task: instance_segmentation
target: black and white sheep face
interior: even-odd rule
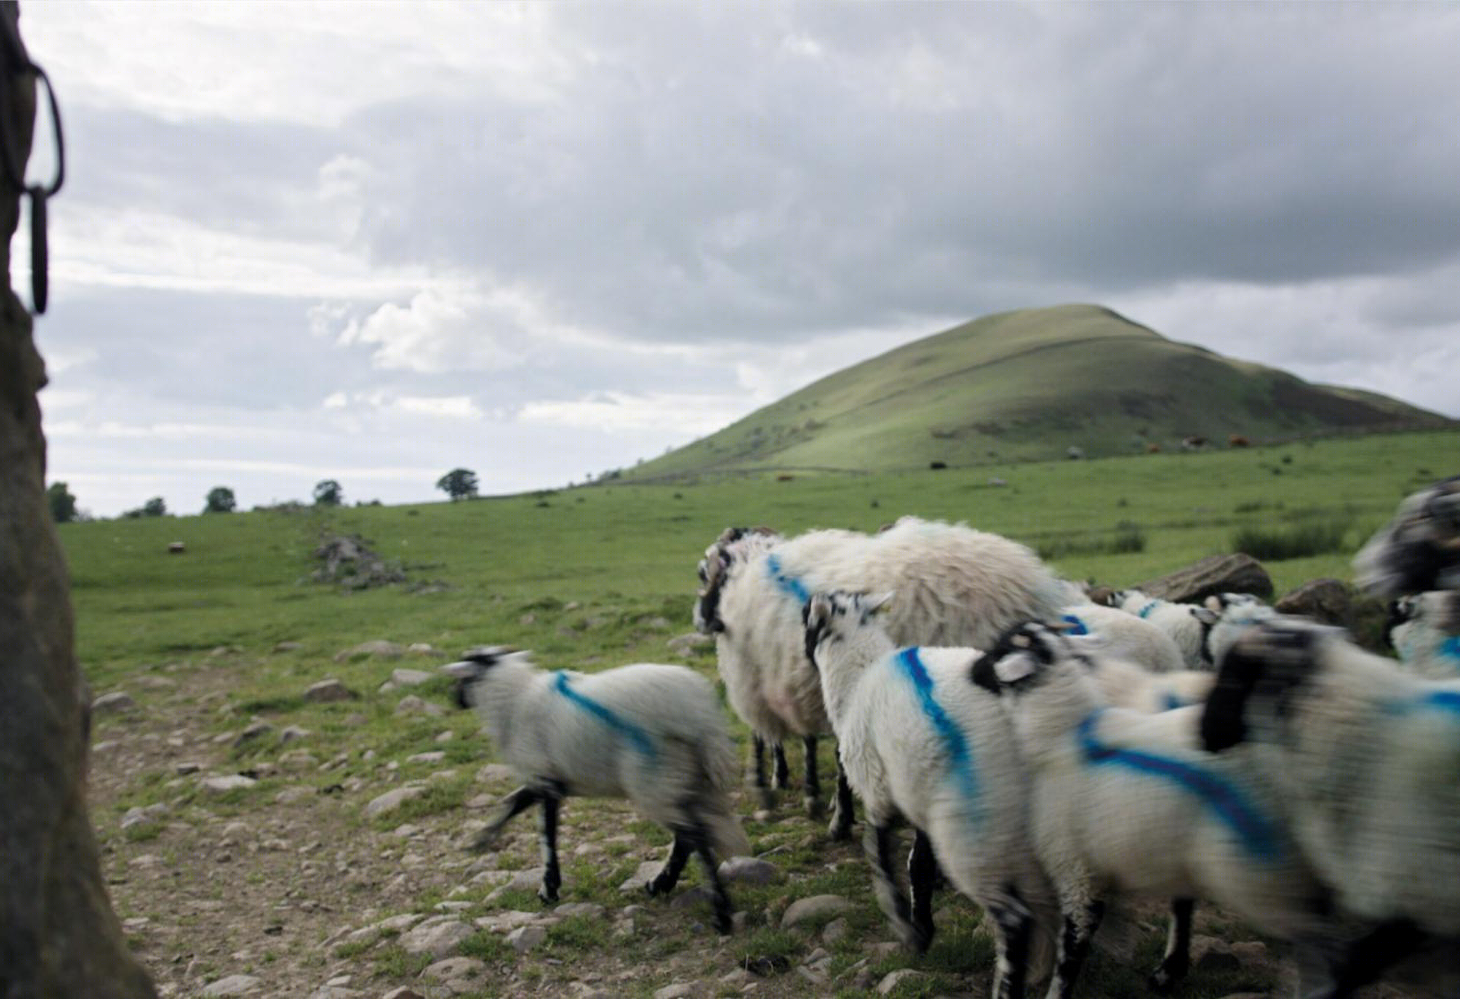
[[[452,693],[453,702],[461,709],[468,709],[472,707],[471,689],[486,676],[488,670],[515,652],[507,646],[485,646],[468,650],[461,660],[441,666],[441,671],[456,679]]]
[[[725,529],[713,544],[709,547],[698,565],[699,588],[693,611],[694,624],[697,630],[710,636],[727,630],[719,614],[719,605],[722,590],[737,556],[737,543],[749,536],[776,537],[776,532],[766,527],[731,527]]]
[[[1460,588],[1460,476],[1455,476],[1411,496],[1402,502],[1394,519],[1371,538],[1355,557],[1354,564],[1359,585],[1381,597],[1433,590]]]
[[[1062,659],[1071,659],[1084,663],[1084,657],[1076,651],[1061,632],[1039,622],[1026,622],[1005,632],[991,649],[974,662],[969,675],[973,683],[1000,696],[1020,694],[1043,684],[1049,677],[1049,670]]]
[[[1237,640],[1218,665],[1218,678],[1202,714],[1200,733],[1205,750],[1216,753],[1246,741],[1280,742],[1294,708],[1293,701],[1313,675],[1319,645],[1339,632],[1335,629],[1290,618],[1258,625]]]
[[[890,592],[875,596],[833,591],[813,595],[802,608],[802,617],[805,630],[805,649],[807,658],[815,668],[820,669],[819,651],[825,643],[843,641],[856,629],[867,627],[887,606],[894,595]]]

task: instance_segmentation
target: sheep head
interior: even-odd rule
[[[734,527],[725,529],[717,539],[706,551],[698,566],[700,586],[693,612],[694,625],[702,634],[713,635],[725,631],[725,625],[719,614],[720,595],[733,563],[741,553],[743,539],[751,537],[779,537],[776,531],[762,526],[750,528]]]
[[[1377,595],[1392,597],[1405,593],[1460,588],[1460,476],[1455,476],[1410,496],[1402,502],[1394,519],[1371,538],[1355,557],[1354,564],[1359,585]]]
[[[1208,752],[1220,752],[1255,737],[1261,742],[1287,716],[1293,695],[1312,677],[1319,643],[1338,632],[1334,629],[1293,618],[1261,623],[1237,639],[1218,666],[1217,681],[1207,701],[1200,724],[1201,743]]]
[[[894,595],[890,591],[876,596],[840,591],[814,594],[803,606],[802,611],[806,657],[813,667],[820,668],[817,652],[823,642],[843,640],[852,628],[864,627],[885,610]]]
[[[470,688],[487,674],[488,670],[510,656],[523,655],[506,646],[484,646],[471,649],[463,654],[463,659],[442,666],[441,671],[456,679],[452,693],[453,702],[460,708],[466,709],[472,706],[469,694]]]
[[[970,671],[970,679],[975,685],[1001,696],[1025,691],[1041,684],[1046,679],[1049,669],[1064,657],[1084,661],[1084,657],[1077,653],[1059,629],[1036,621],[1029,621],[1006,630],[993,647],[974,661]]]

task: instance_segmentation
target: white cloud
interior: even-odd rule
[[[464,286],[440,286],[418,292],[403,306],[389,301],[361,321],[353,321],[338,335],[340,345],[373,345],[372,362],[377,368],[435,374],[451,371],[498,371],[523,364],[524,354],[520,348],[508,345],[511,340],[535,333],[549,325],[537,301],[520,289],[499,288],[484,292]]]

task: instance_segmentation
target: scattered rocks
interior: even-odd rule
[[[199,772],[203,769],[203,764],[195,761],[187,761],[176,764],[175,769],[176,774],[184,776]]]
[[[325,563],[309,576],[314,582],[340,584],[343,588],[357,590],[406,581],[407,576],[400,562],[385,560],[371,549],[360,535],[338,535],[326,532],[322,536],[321,543],[314,553],[315,558]]]
[[[354,699],[357,695],[352,692],[338,679],[330,678],[318,682],[312,685],[304,692],[304,700],[311,703],[324,703],[339,702]]]
[[[428,682],[433,679],[435,675],[426,671],[403,668],[396,668],[391,675],[391,680],[398,686],[406,687],[417,686]]]
[[[364,811],[367,818],[374,818],[391,813],[408,801],[421,797],[425,792],[425,787],[420,784],[412,783],[389,791],[371,800],[366,806]]]
[[[541,883],[545,868],[539,867],[518,871],[513,873],[510,880],[493,891],[487,897],[488,903],[494,903],[509,891],[536,891]]]
[[[137,708],[135,700],[128,693],[117,691],[102,695],[94,699],[91,706],[93,716],[131,712]]]
[[[1326,624],[1349,627],[1352,615],[1351,589],[1339,579],[1321,578],[1307,582],[1283,596],[1274,606],[1279,613],[1298,615],[1312,618]]]
[[[675,983],[661,988],[653,992],[654,999],[696,999],[700,996],[708,994],[705,988],[700,982]]]
[[[231,975],[208,984],[202,990],[202,995],[210,997],[222,997],[243,995],[256,991],[261,983],[260,979],[247,975]]]
[[[305,750],[294,750],[281,755],[278,760],[278,766],[282,769],[289,772],[298,772],[317,768],[319,764],[318,758]]]
[[[169,813],[169,807],[164,803],[156,803],[151,805],[131,808],[125,813],[119,824],[119,828],[124,830],[161,821]]]
[[[290,725],[280,731],[279,740],[280,745],[287,745],[293,742],[301,740],[313,734],[308,730],[296,725]]]
[[[784,879],[784,873],[775,865],[765,860],[749,857],[735,857],[723,862],[719,868],[719,875],[725,882],[735,882],[760,886],[778,883]]]
[[[619,891],[626,894],[642,894],[648,881],[657,875],[662,867],[662,861],[647,861],[640,864],[636,872],[620,884]]]
[[[437,958],[449,957],[459,944],[475,934],[476,930],[469,924],[454,920],[439,922],[429,920],[399,937],[400,946],[408,953],[415,954],[428,953]]]
[[[790,904],[782,916],[781,923],[782,928],[788,928],[810,922],[825,921],[841,915],[853,909],[854,905],[851,901],[841,896],[827,894],[805,897]]]
[[[544,942],[547,937],[547,931],[544,927],[537,925],[531,925],[518,928],[508,933],[505,940],[520,954],[529,952]]]
[[[458,980],[463,978],[480,976],[486,969],[486,963],[479,959],[457,956],[436,962],[426,967],[422,974],[444,981]]]
[[[891,972],[882,979],[876,987],[876,991],[881,995],[888,995],[903,982],[925,977],[925,973],[909,968],[903,968]]]
[[[432,702],[428,702],[414,695],[408,695],[401,699],[395,710],[395,715],[422,714],[432,717],[439,717],[445,712],[440,706]]]
[[[212,794],[223,794],[231,791],[253,787],[258,782],[254,779],[240,774],[205,778],[201,783],[202,789]]]
[[[409,987],[402,986],[392,990],[384,995],[383,999],[425,999],[422,995]]]
[[[1155,598],[1175,602],[1199,602],[1208,596],[1225,592],[1249,593],[1269,600],[1273,594],[1274,588],[1271,578],[1258,561],[1247,555],[1239,554],[1210,556],[1180,570],[1139,584],[1139,589]]]
[[[446,754],[442,751],[431,751],[411,755],[407,758],[407,762],[433,764],[443,762]]]
[[[248,725],[234,740],[233,745],[237,748],[256,741],[273,731],[273,725],[263,721],[257,721]]]
[[[846,937],[849,931],[848,921],[842,917],[836,917],[823,928],[822,935],[823,942],[830,945]]]

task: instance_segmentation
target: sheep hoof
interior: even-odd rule
[[[538,894],[539,899],[546,905],[555,905],[559,900],[558,892],[545,887],[539,889]]]
[[[714,917],[714,926],[717,932],[723,936],[727,936],[731,934],[733,929],[733,920],[728,913],[717,913]]]
[[[1171,991],[1184,975],[1166,967],[1164,963],[1147,978],[1147,986],[1151,991],[1159,993],[1166,993]]]
[[[852,832],[852,820],[838,811],[833,816],[828,828],[828,836],[832,841],[841,842],[850,840]]]

